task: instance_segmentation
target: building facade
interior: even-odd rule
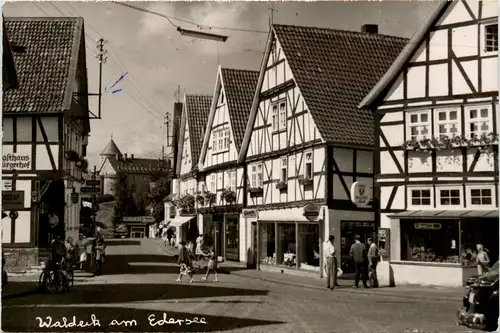
[[[242,234],[241,215],[245,200],[245,166],[237,164],[238,156],[256,88],[259,72],[255,71],[219,68],[212,102],[199,159],[199,176],[198,188],[200,192],[197,197],[198,225],[200,232],[208,236],[207,243],[214,245],[216,250],[217,254],[229,260],[239,261],[240,257],[244,257],[244,248],[240,247]]]
[[[385,75],[360,104],[361,108],[369,109],[376,114],[375,143],[376,198],[380,201],[381,227],[390,232],[389,251],[390,266],[396,285],[405,283],[462,286],[465,280],[475,272],[476,244],[483,244],[489,251],[493,263],[498,257],[498,7],[495,2],[466,0],[441,3],[437,9],[420,28],[408,45]]]
[[[306,27],[273,25],[269,36],[254,98],[238,161],[246,165],[248,186],[244,225],[245,235],[242,246],[246,255],[239,259],[262,269],[300,271],[322,275],[323,244],[329,235],[334,235],[339,260],[345,269],[349,269],[348,251],[355,234],[360,234],[365,238],[375,234],[376,226],[375,206],[371,203],[365,207],[357,207],[350,200],[351,184],[362,181],[370,192],[373,180],[372,158],[373,142],[373,119],[371,113],[357,110],[357,105],[388,68],[407,42],[401,38],[379,35],[376,26],[364,26],[362,32],[352,32]]]
[[[173,190],[174,195],[170,201],[165,204],[165,210],[166,220],[169,226],[175,228],[176,236],[177,241],[186,240],[190,240],[194,242],[199,233],[196,212],[196,197],[199,191],[198,184],[198,164],[204,133],[210,110],[212,100],[212,96],[204,95],[185,95],[180,128],[179,135],[178,155]]]
[[[85,49],[84,27],[82,18],[4,18],[5,30],[9,39],[15,67],[22,70],[18,71],[19,84],[17,88],[4,91],[3,100],[3,152],[2,179],[3,209],[8,216],[2,220],[2,245],[6,252],[7,267],[27,268],[38,263],[39,258],[46,255],[45,250],[49,245],[49,233],[60,237],[71,236],[76,240],[79,234],[80,192],[82,173],[87,170],[86,147],[90,130]],[[55,214],[59,223],[53,229],[49,225],[49,213]]]

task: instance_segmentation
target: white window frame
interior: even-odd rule
[[[237,174],[236,170],[233,170],[229,172],[230,177],[230,188],[232,191],[236,193],[237,183]]]
[[[224,136],[223,131],[219,131],[218,134],[218,152],[219,152],[223,151],[224,143]]]
[[[282,157],[281,159],[281,163],[280,182],[285,182],[285,184],[288,180],[288,157]]]
[[[467,138],[471,138],[472,134],[476,134],[479,139],[483,133],[487,135],[491,132],[493,132],[493,119],[492,115],[493,113],[493,109],[492,104],[478,104],[476,105],[469,105],[465,106],[465,129],[466,133],[465,134]],[[479,122],[478,126],[479,130],[473,133],[471,130],[471,122]],[[481,123],[487,121],[489,129],[488,131],[484,132],[480,129]],[[471,119],[470,111],[477,110],[478,118]],[[489,110],[488,111],[488,116],[484,118],[481,115],[481,110],[485,109]]]
[[[273,102],[271,106],[272,111],[272,130],[273,132],[279,130],[279,107],[278,103]]]
[[[313,162],[313,152],[311,151],[305,151],[304,154],[304,166],[303,171],[304,179],[313,179],[314,175]],[[311,173],[310,177],[308,177],[307,172],[307,165],[309,164],[311,165],[310,170],[311,168]],[[308,159],[308,155],[310,154],[310,159]]]
[[[433,196],[434,188],[431,186],[426,187],[424,186],[409,186],[408,189],[408,207],[423,208],[432,208],[434,205],[434,194]],[[412,193],[413,190],[422,191],[429,190],[430,192],[430,204],[428,205],[417,205],[413,204],[413,200]],[[422,200],[422,197],[420,197],[420,200]]]
[[[214,132],[212,132],[212,151],[213,153],[217,153],[218,151],[218,136],[217,136],[218,134]]]
[[[211,193],[215,193],[216,191],[216,175],[214,174],[213,173],[210,177],[211,182],[210,183],[210,191]]]
[[[486,31],[487,27],[494,25],[497,25],[497,27],[498,27],[498,22],[491,20],[493,21],[486,22],[480,25],[480,31],[481,37],[480,35],[481,51],[481,55],[493,55],[498,54],[498,28],[497,28],[497,50],[488,51],[487,49],[486,38],[487,38]]]
[[[448,208],[459,207],[463,207],[463,197],[464,199],[463,192],[463,187],[461,186],[440,186],[442,187],[437,187],[435,188],[436,192],[436,201],[437,199],[436,207],[439,208],[444,208],[444,209]],[[441,191],[444,190],[448,190],[450,191],[455,190],[459,191],[459,194],[460,202],[458,205],[454,205],[450,204],[450,205],[441,204]]]
[[[485,208],[489,209],[494,208],[496,207],[495,186],[495,185],[486,185],[480,184],[482,185],[475,185],[467,186],[467,206],[473,208],[483,209]],[[489,204],[472,204],[472,191],[475,190],[490,190],[491,194],[491,203]],[[481,193],[480,197],[483,198],[482,193]]]
[[[279,124],[279,129],[282,130],[286,130],[287,126],[287,111],[286,98],[285,100],[281,100],[278,104]],[[283,105],[283,109],[282,107]]]
[[[262,163],[256,163],[251,165],[250,166],[250,184],[252,188],[261,188],[263,184],[263,177],[262,172],[263,168],[262,167]]]
[[[428,109],[424,110],[416,110],[406,111],[406,130],[407,136],[406,140],[412,140],[411,128],[417,126],[420,128],[427,125],[428,133],[425,137],[420,134],[416,136],[416,140],[419,141],[425,139],[430,139],[432,135],[432,130],[431,132],[432,127],[431,120],[431,110]],[[411,120],[411,115],[417,115],[419,122],[414,123],[418,125],[412,125]],[[421,117],[422,113],[427,115],[427,122],[420,122]]]
[[[434,109],[434,137],[439,138],[442,136],[446,136],[450,138],[461,135],[461,113],[459,108],[448,108],[444,109]],[[455,125],[457,132],[453,133],[449,133],[450,125]],[[439,120],[439,114],[444,112],[446,113],[446,120]],[[440,133],[440,125],[445,125],[447,132],[445,133]],[[456,113],[456,119],[452,120],[449,119],[451,111]]]
[[[229,133],[230,133],[229,129],[225,129],[224,132],[224,150],[229,150],[229,137],[230,137]]]

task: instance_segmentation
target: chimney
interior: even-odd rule
[[[378,34],[378,25],[374,24],[366,24],[362,26],[361,31],[361,32],[365,33],[374,34]]]
[[[125,162],[127,159],[127,154],[125,152],[124,157]]]
[[[133,160],[134,158],[134,154],[130,154],[130,159]]]
[[[116,160],[120,160],[120,155],[118,154],[115,155],[116,159]]]

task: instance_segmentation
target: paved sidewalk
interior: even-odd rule
[[[356,289],[352,287],[352,280],[348,280],[338,279],[339,286],[335,291],[342,292],[352,292],[366,294],[376,294],[392,296],[419,298],[426,298],[446,300],[455,300],[460,301],[465,293],[464,288],[438,287],[408,285],[393,287],[366,289],[362,287]],[[253,270],[237,270],[230,273],[238,276],[282,284],[286,284],[304,288],[326,290],[324,278],[314,277],[297,276],[293,275],[252,269]]]

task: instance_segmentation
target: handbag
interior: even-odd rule
[[[337,273],[337,277],[339,277],[343,275],[343,272],[341,268],[339,267],[338,266]]]

